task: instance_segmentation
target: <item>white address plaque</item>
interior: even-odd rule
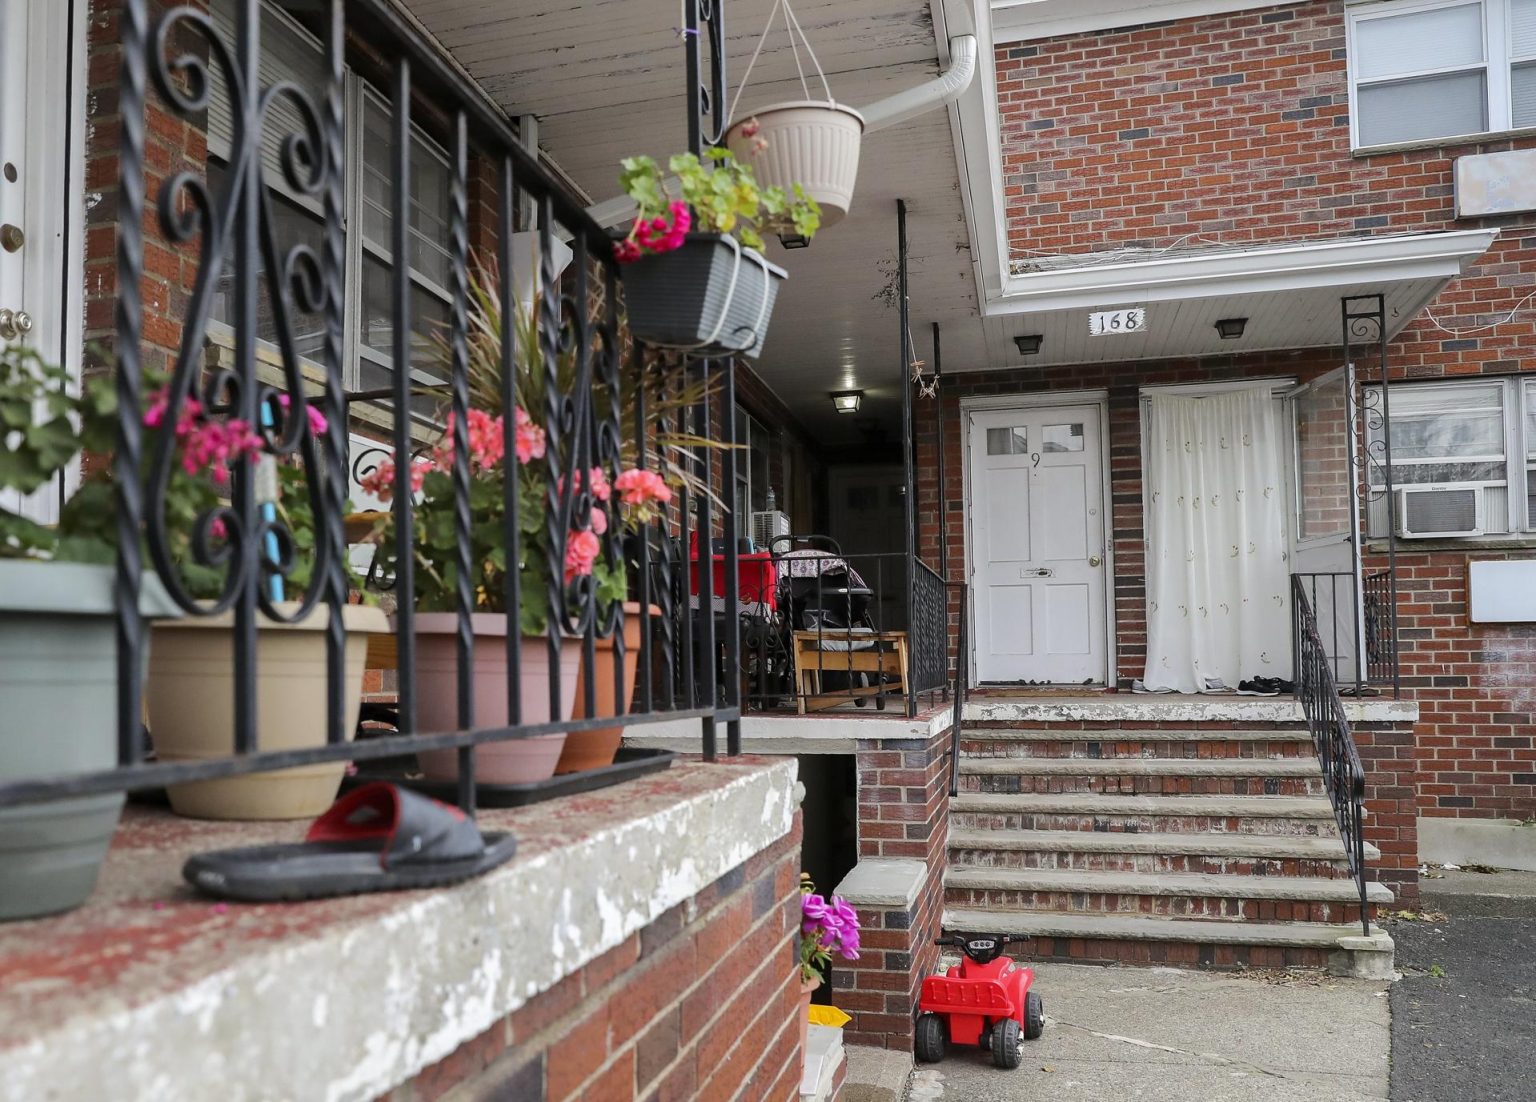
[[[1143,331],[1147,323],[1145,308],[1127,308],[1113,311],[1096,312],[1089,314],[1089,327],[1090,335],[1097,336],[1136,333]]]

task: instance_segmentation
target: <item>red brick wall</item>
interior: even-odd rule
[[[996,52],[1002,154],[1010,247],[1016,262],[1035,254],[1076,254],[1128,247],[1225,246],[1488,227],[1502,231],[1487,255],[1410,324],[1388,350],[1393,379],[1536,372],[1536,311],[1530,303],[1505,320],[1536,288],[1536,214],[1457,220],[1453,210],[1453,165],[1457,156],[1536,146],[1531,135],[1356,156],[1350,151],[1344,10],[1339,0],[1320,1],[1002,46]],[[1422,702],[1418,765],[1421,814],[1528,817],[1536,814],[1536,780],[1531,757],[1530,628],[1473,628],[1465,616],[1465,551],[1404,555],[1403,664],[1407,693]],[[1054,387],[1110,386],[1119,677],[1139,676],[1145,647],[1136,385],[1167,380],[1169,364],[1137,364],[953,376],[945,381],[951,577],[961,569],[959,396]],[[1220,377],[1286,367],[1284,356],[1183,367],[1190,377]],[[924,554],[936,554],[936,479],[924,468]],[[1336,357],[1321,352],[1298,355],[1289,369],[1304,377]],[[928,457],[933,454],[931,417],[924,429]]]
[[[430,1102],[450,1095],[458,1102],[481,1100],[617,1102],[634,1099],[674,1100],[728,1098],[777,1102],[797,1096],[801,1069],[798,1028],[799,986],[792,937],[799,925],[800,816],[790,834],[547,991],[387,1096],[388,1102]]]
[[[932,940],[939,934],[943,907],[942,879],[947,858],[949,758],[950,736],[948,731],[930,739],[860,741],[858,754],[859,858],[918,858],[927,864],[927,879],[911,908],[859,908],[864,925],[862,959],[850,964],[837,963],[834,1003],[854,1017],[845,1030],[846,1043],[910,1050],[921,979],[935,971],[939,954]]]

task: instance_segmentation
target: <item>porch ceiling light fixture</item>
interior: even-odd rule
[[[855,414],[859,411],[863,395],[863,391],[857,390],[833,393],[831,396],[835,411],[840,414]]]
[[[1043,335],[1039,334],[1017,335],[1013,339],[1019,352],[1024,355],[1033,355],[1038,354],[1043,343]]]
[[[808,248],[811,242],[809,237],[801,234],[779,234],[779,240],[782,247],[787,250]]]
[[[1231,340],[1240,339],[1244,334],[1248,318],[1229,318],[1218,320],[1214,326],[1223,340]]]

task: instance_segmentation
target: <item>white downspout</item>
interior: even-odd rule
[[[893,126],[954,102],[969,88],[977,70],[978,44],[975,35],[965,34],[949,38],[950,64],[939,76],[923,84],[886,98],[859,110],[864,117],[866,134]],[[619,196],[588,207],[586,212],[603,227],[616,226],[634,217],[634,203],[626,196]],[[667,186],[675,185],[675,178],[668,178]]]

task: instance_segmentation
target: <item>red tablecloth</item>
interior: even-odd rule
[[[742,603],[761,603],[771,611],[776,609],[777,572],[771,555],[765,552],[738,555],[738,600]],[[718,598],[726,592],[726,564],[724,556],[716,555],[712,557],[713,573],[712,594]],[[695,555],[690,562],[690,595],[699,594],[699,560]]]

